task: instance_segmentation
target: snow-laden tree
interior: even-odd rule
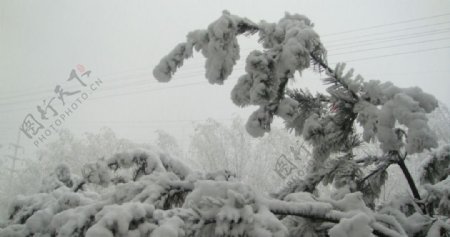
[[[71,169],[73,174],[81,175],[81,169],[85,163],[95,161],[92,159],[98,159],[110,157],[111,155],[123,150],[140,147],[149,147],[149,144],[137,144],[126,139],[117,137],[115,133],[111,128],[104,127],[95,133],[86,133],[81,136],[77,136],[67,129],[61,129],[58,133],[56,139],[47,143],[47,144],[37,151],[36,157],[29,155],[25,158],[26,162],[22,162],[20,167],[17,167],[18,171],[11,181],[11,188],[9,188],[9,176],[5,175],[0,176],[0,186],[4,187],[4,192],[0,197],[0,221],[6,217],[7,206],[16,195],[34,193],[40,190],[40,182],[60,164],[64,164]]]
[[[195,163],[197,168],[206,172],[210,172],[220,170],[227,170],[234,174],[238,179],[247,184],[252,186],[255,190],[271,192],[284,181],[274,171],[277,159],[280,155],[293,156],[291,148],[295,146],[300,139],[282,128],[275,128],[265,137],[256,139],[252,138],[245,130],[245,124],[243,119],[235,116],[229,125],[210,119],[196,124],[194,131],[191,137],[189,157]],[[306,163],[304,159],[302,162]]]
[[[243,127],[241,118],[235,117],[229,126],[212,119],[207,119],[206,121],[196,124],[190,140],[189,151],[190,158],[197,167],[204,172],[225,171],[232,175],[237,177],[248,184],[255,184],[246,178],[246,176],[251,168],[257,168],[253,166],[253,144],[250,137]]]
[[[163,151],[173,156],[183,158],[184,154],[183,150],[180,146],[176,138],[167,132],[163,130],[157,130],[156,132],[157,136],[154,142],[154,144],[158,147]]]
[[[450,143],[450,136],[447,134],[450,134],[450,112],[448,107],[444,103],[440,102],[439,107],[434,110],[428,117],[429,117],[429,123],[431,128],[436,132],[437,136],[441,142],[446,143]]]
[[[247,166],[251,160],[252,144],[248,134],[245,131],[240,125],[242,125],[240,118],[236,118],[232,121],[231,128],[213,119],[209,119],[204,122],[196,124],[193,134],[191,138],[189,150],[191,155],[195,162],[199,164],[200,168],[205,171],[227,170],[240,177],[241,177],[248,171]]]
[[[221,84],[227,79],[240,56],[237,35],[259,33],[259,41],[265,49],[252,51],[246,58],[245,74],[240,77],[231,93],[231,100],[238,106],[256,105],[260,107],[248,119],[246,127],[250,135],[257,137],[262,136],[269,131],[273,116],[279,116],[285,121],[286,127],[310,142],[313,148],[307,176],[294,182],[273,196],[282,199],[293,192],[315,192],[318,183],[331,184],[337,189],[332,198],[339,200],[349,193],[364,192],[362,197],[368,206],[374,208],[374,201],[378,196],[387,176],[386,169],[396,163],[400,168],[409,185],[415,210],[431,223],[449,222],[441,212],[442,220],[426,209],[426,197],[432,194],[427,190],[422,196],[405,163],[408,154],[415,154],[438,147],[435,133],[429,128],[427,115],[438,107],[438,101],[431,95],[416,87],[400,88],[391,83],[365,79],[360,75],[354,75],[353,69],[346,70],[344,63],[337,64],[334,70],[327,65],[326,49],[320,41],[319,35],[314,31],[312,22],[305,16],[288,14],[277,23],[268,23],[263,21],[258,24],[225,11],[221,17],[209,25],[206,30],[197,30],[187,34],[187,41],[178,45],[154,68],[154,76],[161,82],[168,82],[179,67],[183,66],[183,61],[193,55],[193,51],[200,51],[206,59],[205,76],[211,84]],[[289,90],[286,86],[297,71],[301,74],[307,68],[326,73],[327,94],[319,94],[313,95],[306,90]],[[354,151],[362,142],[378,141],[383,154],[378,156],[356,157]],[[444,163],[437,181],[442,182],[448,177],[448,163]],[[448,196],[447,191],[441,191],[437,198],[447,204]],[[358,124],[363,130],[361,138],[354,130]],[[372,166],[373,170],[368,173],[363,169]],[[432,159],[434,164],[438,159]]]
[[[54,169],[56,164],[63,163],[67,164],[73,170],[79,172],[85,163],[91,161],[93,157],[99,158],[108,157],[117,152],[126,149],[135,148],[144,146],[148,147],[148,144],[137,144],[129,140],[117,137],[116,133],[110,127],[102,127],[97,133],[85,133],[80,138],[67,129],[63,129],[59,130],[57,139],[48,143],[37,152],[41,163],[45,165],[45,169],[49,172]]]
[[[259,33],[264,51],[254,51],[247,57],[246,72],[238,81],[232,92],[232,100],[239,106],[258,105],[259,109],[249,117],[246,128],[252,136],[263,136],[269,129],[274,115],[281,117],[289,128],[309,142],[313,148],[306,175],[269,196],[257,192],[250,186],[244,184],[229,172],[194,172],[174,157],[155,149],[123,151],[83,167],[81,176],[72,175],[68,166],[61,165],[46,179],[40,193],[18,197],[9,208],[9,220],[0,230],[0,236],[140,236],[163,237],[200,236],[247,236],[251,237],[324,236],[338,237],[393,236],[426,236],[431,237],[448,236],[450,228],[449,216],[450,204],[448,198],[450,186],[449,169],[450,150],[448,146],[433,150],[423,164],[421,186],[417,186],[403,160],[409,155],[437,147],[437,142],[427,123],[426,115],[436,108],[438,101],[418,88],[399,88],[390,83],[367,81],[361,76],[354,77],[351,70],[347,72],[341,63],[333,70],[326,65],[326,52],[309,19],[304,16],[288,14],[277,23],[263,22],[256,24],[247,19],[226,12],[206,29],[189,32],[187,41],[178,45],[153,71],[159,81],[168,81],[184,59],[191,57],[194,49],[206,56],[206,78],[212,83],[221,84],[230,75],[239,55],[237,35]],[[404,195],[376,208],[373,204],[386,178],[386,168],[397,163],[408,181],[412,195]],[[313,95],[304,90],[289,90],[285,87],[296,71],[300,72],[312,66],[315,70],[327,72],[328,93]],[[356,157],[354,150],[360,143],[378,140],[383,153],[379,156]],[[334,186],[335,192],[328,196],[319,196],[316,191],[318,183]],[[356,123],[363,128],[362,139],[355,132]]]

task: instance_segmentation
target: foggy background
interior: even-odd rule
[[[367,79],[388,80],[401,87],[419,86],[445,104],[450,104],[449,88],[450,30],[450,1],[298,1],[134,1],[16,1],[2,0],[0,7],[0,155],[11,154],[9,143],[16,143],[20,125],[28,113],[37,114],[36,107],[51,96],[56,85],[69,84],[66,80],[71,70],[78,65],[83,65],[104,82],[61,126],[78,135],[88,132],[97,132],[103,126],[111,127],[118,136],[137,142],[147,142],[153,139],[157,129],[165,130],[176,137],[183,147],[187,146],[194,123],[210,118],[228,124],[235,114],[246,119],[255,108],[239,108],[230,101],[230,92],[238,77],[243,74],[246,55],[253,49],[258,49],[257,36],[240,37],[241,57],[231,77],[226,81],[224,86],[210,85],[204,77],[203,57],[198,53],[178,72],[169,84],[157,83],[152,74],[153,67],[178,43],[185,40],[185,35],[192,30],[205,28],[221,15],[222,10],[227,9],[233,14],[246,17],[256,22],[263,20],[276,23],[286,12],[304,14],[312,20],[328,51],[330,66],[342,60]],[[288,87],[309,88],[313,91],[324,89],[320,80],[323,75],[307,71],[301,76],[296,74],[296,81]],[[31,156],[36,149],[31,140],[22,134],[19,142],[25,149],[24,157]]]

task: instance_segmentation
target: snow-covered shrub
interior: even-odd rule
[[[295,222],[311,220],[317,223],[309,227],[312,233],[326,233],[329,229],[331,235],[333,226],[323,227],[320,222],[340,223],[334,229],[350,228],[347,220],[359,219],[362,214],[372,218],[365,228],[375,233],[395,233],[402,237],[402,231],[397,229],[390,230],[390,225],[399,226],[395,219],[389,220],[388,224],[378,221],[375,214],[365,206],[360,193],[347,194],[340,201],[327,198],[319,198],[307,193],[291,193],[281,200],[258,193],[249,186],[242,183],[225,172],[206,173],[188,172],[183,164],[171,157],[170,163],[167,157],[163,154],[149,158],[148,154],[159,154],[150,150],[115,154],[108,160],[111,164],[116,162],[120,166],[109,166],[110,172],[103,170],[108,166],[88,164],[82,180],[78,185],[70,187],[61,186],[28,196],[19,196],[11,205],[7,225],[0,229],[0,236],[152,236],[157,237],[178,236],[272,236],[281,237],[288,236],[299,231],[293,225],[292,218],[297,218]],[[129,180],[123,183],[103,182],[118,169],[126,169],[132,165],[134,156],[159,165],[146,164],[153,168],[145,172],[134,180]]]

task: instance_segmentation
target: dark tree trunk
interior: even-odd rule
[[[400,167],[407,181],[413,195],[416,200],[421,200],[421,198],[417,188],[413,179],[403,159],[399,157],[397,161],[397,163]],[[424,214],[426,214],[426,210],[423,205],[419,204]]]

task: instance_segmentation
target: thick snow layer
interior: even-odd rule
[[[341,236],[344,232],[351,236],[369,236],[373,229],[397,236],[403,236],[402,226],[393,218],[374,213],[365,206],[360,193],[349,193],[339,200],[318,198],[311,194],[302,192],[289,194],[282,200],[271,199],[256,193],[248,186],[233,180],[226,172],[214,174],[195,175],[171,158],[161,158],[164,167],[173,167],[162,171],[152,169],[151,174],[145,174],[137,180],[117,184],[112,182],[100,195],[93,195],[87,190],[81,189],[77,192],[65,186],[60,187],[49,192],[19,197],[10,209],[11,224],[0,230],[0,236],[60,236],[136,236],[173,237],[190,236],[211,236],[288,237],[291,230],[296,233],[311,234],[321,228],[320,221],[315,224],[304,219],[331,221],[339,224],[330,226],[330,236]],[[121,154],[114,156],[113,163],[129,164],[125,161],[141,156]],[[309,227],[304,231],[294,228],[295,224]],[[186,190],[192,190],[186,197],[176,195]],[[297,217],[283,220],[276,215],[287,216],[292,215]],[[169,208],[180,198],[177,208]],[[392,226],[394,230],[389,229],[380,223]],[[187,175],[184,181],[180,178]],[[131,154],[145,154],[140,152]]]
[[[278,106],[276,114],[285,120],[285,121],[290,122],[294,121],[298,115],[298,109],[299,103],[296,101],[290,98],[285,98],[281,100]]]
[[[423,160],[419,170],[419,174],[421,183],[435,183],[441,180],[449,174],[450,170],[450,145],[446,145],[433,152]]]
[[[315,140],[321,140],[321,135],[323,135],[323,129],[322,124],[319,123],[319,116],[316,114],[312,114],[310,117],[305,120],[305,122],[303,130],[303,136],[305,139],[306,140],[314,139]]]
[[[259,197],[247,186],[240,183],[217,181],[198,181],[195,185],[195,190],[186,197],[185,208],[192,208],[196,210],[205,221],[215,219],[215,226],[214,233],[218,236],[250,236],[254,237],[265,236],[286,236],[287,230],[281,222],[277,219],[275,215],[271,212],[259,201]]]
[[[111,179],[111,172],[106,165],[102,162],[99,162],[95,163],[90,163],[83,166],[82,171],[83,178],[88,182],[104,186],[108,185]]]
[[[373,237],[372,233],[373,229],[370,226],[371,219],[366,215],[361,213],[349,218],[344,218],[336,225],[329,230],[330,237]]]
[[[256,25],[247,19],[232,15],[228,12],[224,11],[221,17],[209,25],[207,30],[200,30],[194,31],[188,34],[186,43],[182,43],[177,46],[166,56],[165,56],[155,68],[153,74],[157,80],[164,82],[169,81],[177,69],[182,66],[184,59],[191,57],[193,49],[200,51],[206,58],[206,62],[205,67],[206,71],[205,76],[211,84],[223,84],[223,82],[231,73],[236,62],[239,58],[239,46],[236,36],[246,30],[241,27],[248,26],[256,27]]]
[[[208,78],[209,82],[213,84],[223,84],[223,82],[231,73],[234,65],[239,58],[239,46],[236,37],[238,28],[237,24],[239,20],[224,10],[223,16],[208,26],[208,36],[209,42],[207,46],[204,46],[205,50],[203,52],[207,59],[205,64],[206,72],[205,76]]]
[[[182,227],[184,226],[184,222],[179,217],[175,216],[173,216],[173,217],[165,219],[162,220],[157,228],[152,231],[150,237],[180,237],[185,236],[185,234]]]
[[[147,218],[153,217],[154,207],[148,204],[135,202],[131,202],[129,203],[125,203],[121,205],[112,205],[106,206],[99,212],[95,216],[96,224],[87,230],[86,237],[96,237],[100,236],[104,237],[115,236],[141,236],[148,235],[153,228],[150,227],[139,228],[139,224],[148,225],[142,222]],[[132,227],[129,225],[138,225]]]
[[[250,89],[250,100],[252,104],[257,105],[266,105],[273,101],[277,95],[278,88],[280,82],[278,78],[277,78],[273,69],[275,61],[265,53],[257,50],[251,52],[248,56],[246,60],[246,71],[250,78],[252,82],[252,86]]]
[[[246,130],[251,136],[256,137],[260,137],[264,136],[265,132],[271,131],[270,130],[270,125],[273,119],[272,115],[270,115],[269,111],[266,111],[264,107],[260,107],[260,108],[251,114],[246,124]]]
[[[365,82],[360,78],[352,80],[361,86],[357,92],[361,93],[361,101],[357,102],[354,108],[354,112],[358,114],[358,122],[364,127],[363,137],[366,141],[370,141],[375,137],[380,141],[382,149],[387,152],[400,149],[401,147],[405,146],[408,153],[419,153],[426,149],[437,147],[436,136],[427,124],[428,120],[426,114],[434,110],[438,105],[437,101],[432,95],[425,93],[418,88],[408,88],[404,89],[396,87],[391,82],[382,83],[379,81],[373,80]],[[396,127],[398,124],[406,126],[406,140],[405,145],[402,139],[402,135]]]
[[[191,169],[184,164],[178,160],[165,153],[159,153],[159,155],[161,162],[163,166],[167,172],[171,172],[177,175],[180,179],[184,179],[189,176],[192,172]]]
[[[236,85],[234,87],[231,93],[231,98],[234,104],[239,105],[237,106],[243,107],[248,105],[251,103],[250,92],[251,87],[252,89],[253,82],[252,78],[247,74],[246,74],[242,76],[241,76],[238,81]]]
[[[171,51],[169,55],[165,56],[158,65],[154,68],[153,74],[156,79],[161,82],[168,82],[179,67],[182,67],[184,59],[192,56],[192,49],[189,49],[187,43],[180,43]]]

